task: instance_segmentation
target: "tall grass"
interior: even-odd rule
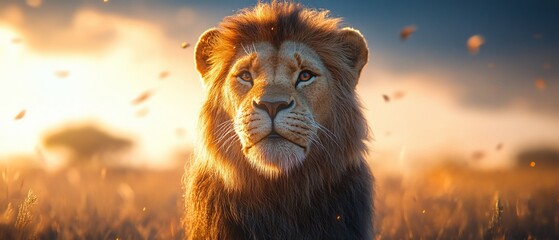
[[[182,168],[163,171],[116,168],[79,168],[73,167],[51,173],[35,168],[3,168],[0,187],[0,239],[180,239],[184,238],[180,220],[183,208],[181,182]],[[387,175],[377,169],[376,221],[377,239],[559,239],[559,176],[556,170],[544,170],[532,168],[482,172],[454,166],[443,166],[405,176]]]

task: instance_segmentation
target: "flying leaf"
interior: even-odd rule
[[[136,113],[136,117],[140,118],[144,117],[149,113],[149,109],[147,108],[143,108],[139,110]]]
[[[170,75],[171,74],[167,71],[162,71],[159,75],[159,79],[164,79]]]
[[[31,7],[35,7],[36,8],[41,6],[43,2],[42,0],[26,0],[26,4]]]
[[[536,79],[535,82],[535,86],[538,90],[542,91],[546,89],[547,85],[544,79]]]
[[[133,105],[137,105],[145,101],[151,96],[151,92],[150,91],[146,91],[144,92],[135,98],[132,102]]]
[[[499,142],[496,146],[496,150],[498,151],[502,149],[503,147],[503,143],[500,142],[500,144]]]
[[[385,102],[389,102],[390,101],[390,97],[388,95],[384,94],[382,96]]]
[[[480,160],[481,160],[485,157],[485,153],[482,151],[474,151],[472,154],[472,158],[477,161]]]
[[[59,78],[65,78],[69,76],[69,71],[63,70],[59,70],[55,72],[55,75]]]
[[[416,30],[416,29],[415,25],[410,25],[405,27],[401,30],[400,35],[401,40],[407,40]]]
[[[392,96],[393,99],[396,100],[402,99],[405,95],[405,92],[403,91],[397,91],[393,93]]]
[[[470,37],[467,42],[467,47],[470,53],[472,54],[476,54],[478,53],[480,48],[485,42],[484,38],[482,36],[478,35],[474,35]]]
[[[183,137],[185,135],[186,131],[184,128],[177,128],[175,131],[176,135],[179,137]]]
[[[26,110],[24,110],[20,111],[15,117],[14,120],[18,120],[22,119],[25,115],[26,114]]]

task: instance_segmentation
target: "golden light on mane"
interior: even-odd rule
[[[341,19],[330,17],[328,11],[305,8],[298,4],[273,1],[269,4],[258,3],[254,8],[242,9],[238,14],[225,18],[217,27],[204,32],[196,47],[196,66],[202,77],[208,95],[200,114],[200,142],[194,162],[186,174],[186,209],[185,221],[188,236],[192,238],[241,238],[248,236],[227,228],[228,224],[241,224],[251,236],[273,235],[288,239],[304,236],[296,230],[285,232],[286,228],[297,228],[297,221],[280,223],[289,219],[305,219],[313,216],[295,210],[301,208],[324,216],[321,221],[348,219],[354,218],[355,230],[335,230],[337,235],[367,237],[372,233],[371,175],[364,157],[368,130],[355,90],[361,70],[368,60],[368,50],[365,40],[357,30],[341,27]],[[315,201],[327,201],[329,206],[336,206],[335,215],[330,216],[331,209],[314,209]],[[342,210],[355,200],[360,210]],[[326,231],[311,234],[316,238],[338,227],[334,226]],[[278,228],[273,230],[266,225],[251,229],[262,224],[271,224]],[[285,205],[280,209],[268,209],[275,204]],[[341,196],[333,199],[325,189]],[[305,78],[298,78],[302,72],[306,72]]]

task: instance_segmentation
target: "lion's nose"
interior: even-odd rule
[[[272,119],[274,119],[278,112],[284,109],[290,108],[294,103],[293,99],[289,102],[285,101],[270,101],[260,100],[258,101],[253,101],[253,106],[260,109],[265,110],[271,118]]]

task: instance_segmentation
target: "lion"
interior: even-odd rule
[[[341,28],[342,19],[329,17],[329,11],[306,8],[299,4],[273,1],[272,3],[259,3],[254,7],[241,10],[235,15],[224,18],[218,26],[203,33],[195,47],[195,62],[207,93],[199,118],[201,137],[194,160],[185,173],[185,213],[183,220],[187,239],[371,239],[373,235],[373,178],[365,158],[369,133],[356,92],[356,86],[362,70],[368,60],[368,46],[359,31],[347,27]]]

